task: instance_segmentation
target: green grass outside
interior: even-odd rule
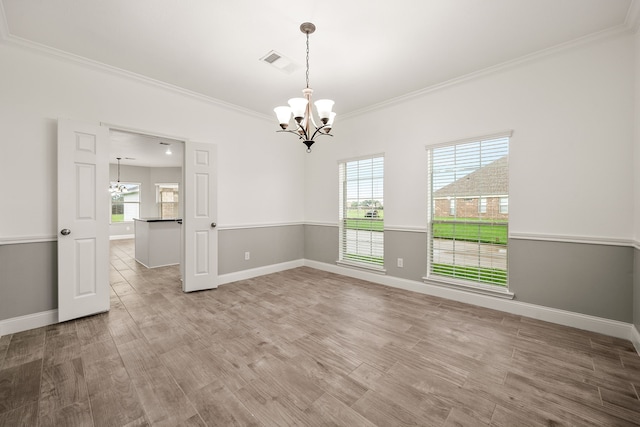
[[[368,212],[375,209],[347,209],[347,217],[345,220],[345,228],[359,230],[377,231],[381,232],[384,231],[384,210],[380,208],[376,209],[378,217],[374,218],[368,218],[364,215]]]
[[[384,229],[384,224],[382,219],[366,219],[350,218],[345,219],[345,225],[346,229],[365,230],[382,232]]]
[[[434,238],[448,239],[506,245],[508,236],[507,223],[498,223],[487,221],[483,224],[484,221],[479,221],[472,219],[454,221],[450,220],[446,220],[446,222],[439,222],[437,218],[433,224],[432,232]],[[467,223],[466,221],[472,222],[474,223]]]
[[[432,264],[432,273],[438,275],[452,277],[500,286],[506,287],[507,283],[507,271],[500,269],[494,269],[477,267],[461,266],[456,266],[448,264]]]
[[[111,221],[112,223],[117,222],[123,222],[124,220],[124,214],[112,214],[111,217]]]

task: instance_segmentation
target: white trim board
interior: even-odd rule
[[[592,244],[614,246],[623,246],[630,247],[637,243],[630,239],[595,236],[563,235],[546,234],[519,232],[509,232],[508,239],[523,240],[532,240],[567,243]]]
[[[634,346],[639,356],[640,354],[640,333],[638,329],[635,325],[631,325],[631,337],[630,339]]]
[[[286,270],[304,266],[306,264],[306,260],[302,259],[297,260],[250,269],[240,271],[221,275],[218,276],[218,284],[221,285],[243,280],[249,279]]]
[[[264,228],[277,227],[281,227],[296,226],[305,225],[305,222],[283,222],[281,223],[245,224],[229,224],[217,225],[217,230],[228,230],[247,229]]]
[[[30,243],[57,242],[57,235],[42,235],[40,236],[24,236],[4,237],[0,237],[0,245],[21,244]]]
[[[122,240],[133,239],[135,238],[135,234],[129,234],[125,235],[113,235],[109,237],[109,239],[110,241],[115,240]]]
[[[16,333],[53,324],[58,323],[58,309],[51,310],[2,320],[0,320],[0,336]]]
[[[435,296],[492,309],[598,333],[624,339],[631,341],[640,356],[640,332],[633,324],[516,301],[466,292],[458,290],[369,272],[305,259],[276,264],[225,274],[219,276],[219,285],[240,281],[299,267],[304,266],[360,279],[383,285]],[[0,336],[58,323],[57,309],[4,320],[0,320]]]
[[[383,285],[435,296],[522,316],[585,330],[632,341],[632,325],[628,323],[532,304],[474,293],[466,292],[460,290],[408,280],[390,276],[385,276],[325,263],[305,259],[305,266],[360,279]]]

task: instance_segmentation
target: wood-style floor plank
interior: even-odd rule
[[[111,311],[0,338],[0,426],[192,426],[431,426],[640,426],[640,358],[629,341],[403,290],[303,267],[227,284],[215,290],[183,294],[177,266],[148,269],[134,261],[133,241],[112,241],[110,257]]]

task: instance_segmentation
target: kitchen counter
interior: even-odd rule
[[[135,231],[135,257],[136,261],[148,268],[152,268],[171,265],[179,264],[181,256],[180,244],[182,219],[142,218],[134,219]]]

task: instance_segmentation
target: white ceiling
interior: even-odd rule
[[[121,165],[127,165],[149,167],[181,167],[183,164],[183,158],[184,146],[183,142],[171,139],[111,129],[110,132],[110,151],[109,162],[113,164],[117,164],[117,157],[121,158]],[[171,154],[166,154],[169,147]]]
[[[310,37],[310,86],[315,90],[314,99],[328,98],[335,99],[336,123],[345,115],[488,68],[601,32],[614,31],[636,24],[638,5],[631,0],[301,0],[294,2],[283,0],[108,0],[1,0],[0,32],[9,40],[39,44],[153,79],[264,115],[271,115],[274,106],[285,104],[288,98],[300,96],[305,83],[305,35],[298,30],[301,22],[312,21],[318,29]],[[258,61],[272,49],[293,60],[296,69],[290,74]]]

